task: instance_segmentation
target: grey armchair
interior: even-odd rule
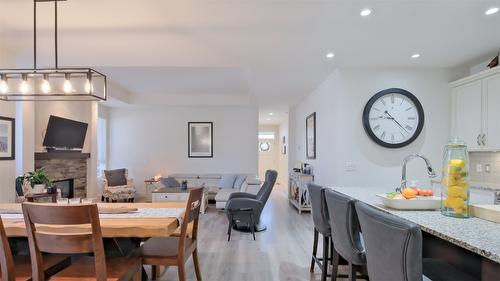
[[[266,171],[265,181],[259,191],[256,195],[253,194],[240,192],[232,193],[227,202],[225,208],[225,212],[228,218],[229,222],[228,234],[230,239],[230,233],[232,227],[238,230],[245,230],[245,225],[247,230],[252,232],[257,231],[262,231],[267,228],[260,223],[260,217],[265,205],[269,198],[277,178],[277,172],[273,170]]]

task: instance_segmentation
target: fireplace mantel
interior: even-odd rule
[[[43,160],[62,159],[89,159],[90,157],[90,153],[69,152],[36,152],[35,155],[35,160]]]

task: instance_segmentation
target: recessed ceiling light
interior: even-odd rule
[[[269,113],[270,117],[271,116],[275,114],[272,112]]]
[[[493,8],[488,8],[490,9],[486,10],[485,14],[488,15],[492,15],[497,13],[498,11],[499,13],[500,8],[496,7],[491,7]]]
[[[372,12],[372,10],[370,9],[363,9],[360,13],[360,15],[364,17],[369,16]]]
[[[270,118],[266,118],[266,121],[270,121],[272,119]]]
[[[414,59],[415,59],[420,57],[421,55],[417,53],[418,54],[414,54],[410,57]]]
[[[335,57],[335,54],[333,53],[328,53],[327,55],[326,53],[326,58],[331,59]]]

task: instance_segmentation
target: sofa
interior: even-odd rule
[[[256,175],[248,174],[182,174],[173,174],[168,176],[168,178],[174,178],[179,184],[187,180],[187,187],[190,188],[202,186],[208,189],[208,200],[216,200],[216,209],[224,209],[227,201],[232,193],[237,192],[245,192],[255,194],[257,194],[260,188],[260,181]],[[237,178],[231,183],[232,177]],[[162,179],[158,185],[162,185]]]

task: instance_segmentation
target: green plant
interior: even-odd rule
[[[31,172],[25,174],[22,178],[23,181],[28,181],[33,188],[34,185],[41,184],[45,184],[49,186],[51,185],[51,181],[49,180],[47,176],[44,168],[43,167]]]

